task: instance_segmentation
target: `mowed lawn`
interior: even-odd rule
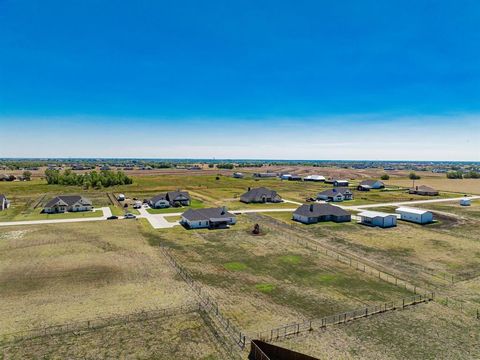
[[[0,228],[0,335],[42,326],[81,320],[86,320],[101,316],[124,314],[156,307],[167,307],[180,305],[191,299],[185,283],[176,279],[175,274],[156,248],[150,246],[140,231],[140,222],[132,221],[95,222],[45,225],[37,226]]]
[[[161,244],[172,248],[175,256],[185,266],[195,279],[205,286],[213,297],[218,301],[223,311],[249,333],[254,334],[263,329],[306,318],[317,318],[369,304],[375,304],[412,295],[402,288],[394,286],[359,272],[320,254],[304,248],[293,242],[280,231],[271,231],[263,236],[254,236],[250,233],[254,224],[244,215],[238,217],[238,224],[226,230],[186,230],[179,227],[160,232],[148,230],[151,242]]]

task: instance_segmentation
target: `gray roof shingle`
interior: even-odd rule
[[[57,204],[57,203],[61,204],[65,204],[67,206],[71,206],[76,203],[80,201],[83,205],[92,205],[92,202],[88,199],[82,196],[76,195],[62,195],[54,198],[49,201],[45,206],[46,207],[51,207]]]
[[[312,217],[329,216],[327,215],[336,216],[344,216],[351,215],[347,211],[337,206],[329,204],[322,204],[317,203],[313,204],[305,204],[301,206],[295,210],[294,214],[307,217]]]
[[[226,218],[224,219],[235,217],[235,215],[229,212],[223,207],[217,208],[194,209],[190,209],[183,213],[181,216],[190,221],[210,220],[212,218]]]

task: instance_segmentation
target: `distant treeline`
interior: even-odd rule
[[[469,178],[478,179],[480,178],[480,173],[475,171],[470,171],[465,173],[461,171],[450,171],[445,175],[450,179],[460,179],[465,178],[465,179]]]
[[[95,171],[88,172],[84,174],[77,174],[68,169],[62,172],[58,170],[47,169],[45,172],[45,177],[48,184],[70,185],[77,186],[82,186],[86,188],[97,188],[108,187],[118,185],[125,185],[132,184],[133,180],[121,171],[114,172],[109,170],[104,170],[99,172]]]

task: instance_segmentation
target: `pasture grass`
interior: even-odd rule
[[[236,320],[240,326],[251,332],[260,331],[258,319],[263,319],[262,326],[275,326],[304,317],[319,317],[371,303],[378,303],[411,295],[407,290],[380,281],[374,277],[366,276],[330,258],[302,247],[287,237],[283,232],[274,230],[263,236],[252,236],[246,231],[254,226],[247,216],[239,215],[238,224],[226,230],[200,230],[188,231],[182,228],[175,228],[160,232],[150,230],[151,243],[171,247],[177,258],[197,280],[202,283],[219,302],[226,315]]]
[[[10,333],[53,324],[89,319],[101,316],[129,313],[146,308],[176,306],[184,303],[190,298],[188,289],[182,281],[177,279],[175,274],[158,250],[150,246],[141,233],[141,223],[132,221],[101,221],[95,222],[44,225],[38,226],[0,228],[0,329],[0,333]]]

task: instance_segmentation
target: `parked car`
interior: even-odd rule
[[[118,219],[118,216],[113,215],[108,217],[107,216],[107,220],[113,220]]]
[[[123,217],[126,219],[136,219],[136,216],[134,214],[128,213]]]

